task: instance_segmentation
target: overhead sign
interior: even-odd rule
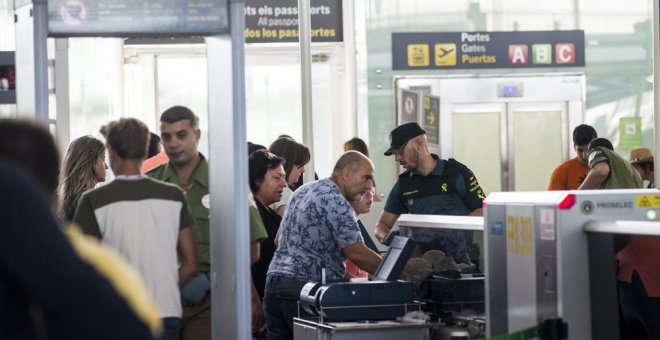
[[[245,35],[246,43],[299,42],[298,22],[298,0],[245,0]],[[311,36],[312,42],[339,42],[343,40],[342,12],[342,0],[311,0],[310,6],[311,18]]]
[[[439,144],[439,130],[440,98],[436,96],[428,95],[424,95],[423,99],[424,107],[423,128],[426,132],[428,142],[432,144]]]
[[[50,36],[60,36],[73,37],[77,36],[142,37],[202,36],[225,33],[229,31],[228,21],[227,0],[168,0],[164,1],[154,0],[48,0],[48,27]]]
[[[566,31],[484,32],[435,32],[413,33],[392,33],[392,70],[438,70],[461,69],[497,68],[537,68],[560,67],[585,67],[584,38],[584,31],[580,30]]]

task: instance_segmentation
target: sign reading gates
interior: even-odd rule
[[[245,0],[245,35],[246,43],[296,42],[298,42],[298,0]],[[342,12],[342,0],[311,0],[310,6],[311,18],[311,36],[312,42],[339,42],[343,40]]]
[[[392,33],[392,70],[443,69],[512,68],[581,67],[585,66],[584,31],[580,30],[566,31],[488,32],[455,32],[437,33],[433,32],[417,33]]]
[[[63,36],[70,37],[81,36],[144,37],[160,37],[210,35],[225,33],[229,31],[227,5],[227,0],[139,0],[48,0],[48,27],[50,36]]]

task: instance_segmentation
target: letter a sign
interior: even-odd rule
[[[528,62],[528,49],[527,45],[520,45],[517,44],[513,45],[509,45],[509,54],[508,58],[509,60],[509,64],[516,65],[526,65]]]

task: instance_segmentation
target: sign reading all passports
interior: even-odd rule
[[[437,70],[458,69],[496,68],[536,68],[559,67],[585,67],[584,36],[584,31],[580,30],[565,31],[488,32],[400,33],[392,33],[392,69],[397,70],[433,69]]]
[[[161,37],[225,34],[229,31],[227,5],[227,0],[96,0],[48,0],[48,27],[50,36],[62,36],[73,37],[77,36],[116,37]]]
[[[298,42],[298,0],[245,0],[245,35],[246,43]],[[311,36],[312,42],[339,42],[343,40],[342,17],[342,0],[311,0],[310,4],[311,24]]]

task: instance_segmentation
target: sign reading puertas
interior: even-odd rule
[[[433,32],[411,33],[392,33],[392,69],[399,70],[431,69],[436,70],[490,68],[537,68],[560,67],[585,67],[585,54],[584,31],[579,30],[570,31],[526,31],[504,32]]]
[[[298,0],[245,0],[245,35],[246,43],[298,42]],[[312,42],[341,42],[343,38],[342,15],[342,0],[311,0],[310,6],[311,18],[311,36]]]

